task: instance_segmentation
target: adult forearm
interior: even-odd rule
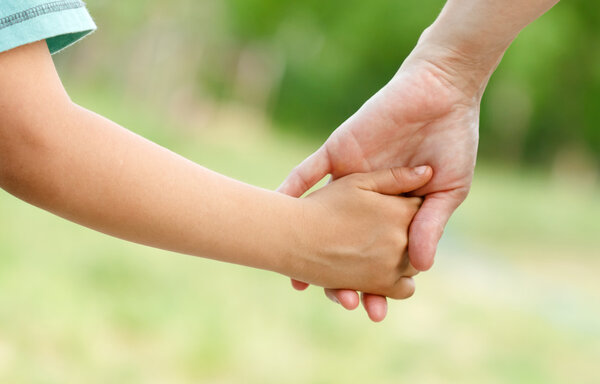
[[[429,40],[474,56],[500,52],[504,51],[516,37],[521,30],[556,4],[560,0],[448,0],[443,10],[431,28],[428,36]]]
[[[522,29],[557,4],[559,0],[448,0],[443,10],[433,24],[424,32],[414,53],[422,56],[442,67],[461,87],[481,93],[506,50]]]
[[[135,134],[102,117],[75,105],[71,105],[49,113],[46,126],[37,125],[20,131],[26,132],[12,138],[15,150],[3,152],[4,167],[1,182],[3,188],[27,201],[75,222],[120,238],[164,249],[281,272],[285,272],[281,265],[295,235],[290,218],[294,216],[295,200],[277,193],[250,186],[210,171]]]

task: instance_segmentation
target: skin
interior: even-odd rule
[[[408,226],[423,200],[397,196],[424,186],[432,177],[431,167],[395,168],[344,177],[304,199],[298,199],[245,184],[213,172],[159,146],[72,102],[62,86],[44,41],[0,53],[0,186],[13,195],[74,222],[116,237],[154,247],[272,271],[323,287],[348,287],[400,299],[409,297],[414,291],[413,276],[417,273],[406,256]]]
[[[422,35],[416,47],[390,82],[362,106],[355,114],[339,127],[319,149],[293,170],[278,191],[293,196],[300,196],[328,173],[335,179],[354,172],[366,172],[394,166],[431,165],[435,175],[428,184],[412,194],[426,197],[411,225],[409,235],[409,254],[411,262],[418,270],[425,271],[432,267],[438,242],[451,215],[467,196],[471,185],[477,153],[480,102],[488,81],[508,47],[522,29],[556,4],[559,0],[449,0],[438,18]],[[386,298],[365,293],[362,301],[371,318],[381,321],[387,310]],[[350,290],[327,290],[325,295],[349,309],[355,309],[359,302],[358,293]],[[308,285],[299,281],[292,281],[296,289],[305,289]]]

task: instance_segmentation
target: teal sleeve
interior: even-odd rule
[[[89,14],[83,1],[75,0],[46,1],[40,0],[0,0],[0,52],[6,51],[19,46],[45,39],[51,53],[55,53],[74,43],[92,32],[96,29],[96,25]]]

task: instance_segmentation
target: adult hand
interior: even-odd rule
[[[520,0],[449,0],[432,26],[425,31],[416,48],[393,79],[352,117],[336,130],[323,146],[295,169],[281,187],[281,191],[298,197],[329,172],[335,178],[354,172],[404,165],[429,164],[434,168],[434,176],[430,183],[413,193],[426,196],[425,202],[413,221],[409,235],[409,250],[411,261],[417,269],[424,270],[431,268],[438,241],[451,214],[466,197],[470,187],[475,162],[478,138],[479,103],[487,82],[510,44],[523,28],[556,4],[559,0],[524,1]],[[372,319],[379,320],[385,316],[386,299],[364,294],[363,304]],[[358,295],[351,291],[329,291],[328,295],[339,300],[347,309],[358,306]],[[303,289],[307,285],[294,281],[295,288]]]
[[[438,242],[450,216],[466,197],[470,188],[476,157],[478,137],[479,105],[482,89],[461,80],[450,69],[451,60],[440,56],[440,47],[422,47],[414,51],[391,81],[360,108],[358,112],[339,127],[319,149],[294,169],[278,190],[294,197],[299,197],[329,173],[335,179],[354,172],[369,172],[378,169],[401,166],[431,165],[435,174],[429,183],[413,192],[416,196],[425,196],[425,201],[412,222],[409,234],[409,255],[412,265],[419,270],[428,270],[432,265]],[[363,304],[372,320],[379,321],[385,317],[387,309],[385,297],[363,294]],[[358,293],[348,290],[326,290],[327,296],[348,309],[356,308],[359,302]],[[293,280],[294,287],[301,290],[306,288],[307,284]]]

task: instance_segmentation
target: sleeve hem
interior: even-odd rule
[[[46,39],[51,55],[73,44],[96,30],[97,27],[85,7],[81,8],[66,10],[56,14],[49,14],[41,15],[4,29],[0,29],[0,52],[6,51],[17,47]]]

